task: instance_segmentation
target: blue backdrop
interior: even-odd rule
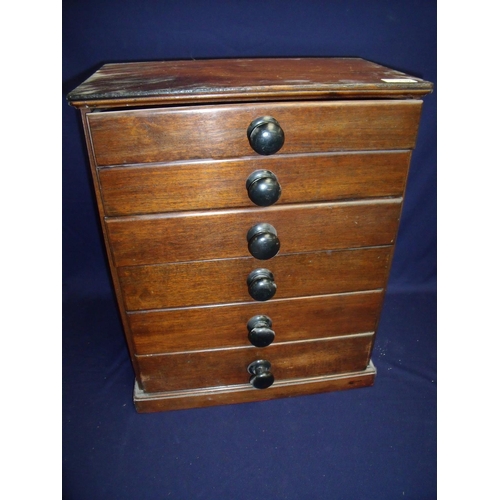
[[[435,403],[436,389],[435,337],[436,237],[436,3],[432,1],[275,1],[206,1],[68,0],[63,3],[63,343],[63,499],[202,499],[295,498],[383,499],[402,498],[428,499],[436,497]],[[420,130],[413,158],[390,281],[373,359],[379,372],[374,388],[269,402],[138,416],[132,406],[133,373],[127,354],[107,268],[78,111],[67,105],[65,95],[105,63],[147,60],[268,56],[358,56],[434,82],[435,92],[425,98]]]

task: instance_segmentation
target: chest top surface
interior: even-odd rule
[[[125,104],[133,106],[198,102],[261,101],[296,99],[417,98],[432,91],[432,83],[360,58],[259,58],[254,59],[228,59],[143,62],[106,64],[68,95],[69,103],[78,107],[120,106]]]

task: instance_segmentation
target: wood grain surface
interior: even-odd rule
[[[267,315],[272,321],[272,328],[276,335],[274,343],[321,338],[375,331],[383,297],[382,290],[368,292],[352,293],[291,299],[281,299],[260,303],[255,301],[242,304],[226,304],[218,306],[170,309],[142,312],[128,313],[128,319],[133,336],[136,354],[154,354],[215,348],[220,347],[240,347],[249,346],[247,323],[250,318],[256,315]]]
[[[283,204],[394,196],[402,196],[411,155],[410,151],[387,151],[364,153],[335,153],[274,156],[233,160],[205,161],[133,166],[99,168],[98,173],[105,214],[111,216],[221,208],[255,207],[248,197],[246,182],[249,175],[258,169],[270,170],[276,175],[281,186],[282,194],[277,204]]]
[[[246,282],[248,274],[255,269],[265,267],[272,271],[278,288],[274,298],[284,298],[378,289],[385,286],[389,263],[392,253],[392,246],[363,249],[279,255],[263,266],[261,261],[251,258],[231,259],[117,268],[126,307],[128,311],[237,302],[247,302],[250,298]]]
[[[423,80],[360,58],[310,58],[207,59],[201,60],[136,62],[106,64],[68,95],[69,102],[76,106],[98,107],[155,105],[162,104],[238,101],[312,99],[404,97],[409,98],[427,94],[432,90],[432,84]]]
[[[386,200],[279,206],[262,210],[254,209],[221,211],[177,213],[153,216],[111,218],[106,221],[107,230],[116,266],[127,266],[252,256],[248,249],[247,232],[258,223],[270,223],[276,230],[281,245],[280,254],[393,244],[398,226],[402,199]],[[263,261],[263,267],[273,260]]]
[[[88,114],[96,163],[99,166],[197,159],[219,159],[246,156],[259,156],[251,148],[247,138],[247,128],[254,119],[262,116],[271,115],[278,121],[285,134],[285,144],[277,154],[359,150],[410,149],[414,147],[417,133],[422,101],[417,100],[399,101],[380,100],[376,101],[308,102],[286,103],[245,104],[149,109],[130,111],[113,111]]]
[[[365,369],[368,364],[373,334],[363,334],[337,338],[274,344],[262,349],[251,346],[239,348],[211,350],[136,357],[141,371],[141,383],[146,392],[168,391],[204,387],[222,387],[231,385],[248,383],[250,376],[247,371],[248,364],[256,360],[265,359],[271,362],[271,371],[277,380],[283,380],[343,373]]]

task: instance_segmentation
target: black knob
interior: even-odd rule
[[[277,236],[276,230],[272,225],[265,223],[255,224],[248,232],[247,235],[248,248],[252,256],[260,260],[267,260],[275,256],[278,252],[280,248],[280,242]]]
[[[247,279],[248,291],[252,298],[258,301],[266,301],[272,298],[276,292],[277,286],[274,280],[273,274],[268,269],[256,269],[249,274]]]
[[[275,337],[275,332],[271,329],[272,321],[267,315],[258,315],[251,317],[247,324],[249,342],[257,347],[265,347],[271,344]]]
[[[281,187],[275,175],[271,171],[265,170],[256,170],[247,179],[246,186],[250,200],[255,204],[259,206],[269,206],[277,202],[281,195]]]
[[[247,371],[252,375],[249,382],[254,388],[259,389],[264,389],[270,387],[274,381],[274,375],[270,372],[271,368],[271,363],[266,360],[258,360],[253,362],[248,366]]]
[[[272,116],[263,116],[252,121],[247,130],[247,135],[251,146],[254,151],[261,155],[271,155],[280,150],[284,143],[285,138],[284,133],[278,122]]]

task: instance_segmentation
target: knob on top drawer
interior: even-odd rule
[[[283,146],[285,139],[284,132],[277,120],[270,116],[263,116],[252,121],[247,130],[248,139],[253,150],[259,154],[264,155],[271,155],[279,151]]]

